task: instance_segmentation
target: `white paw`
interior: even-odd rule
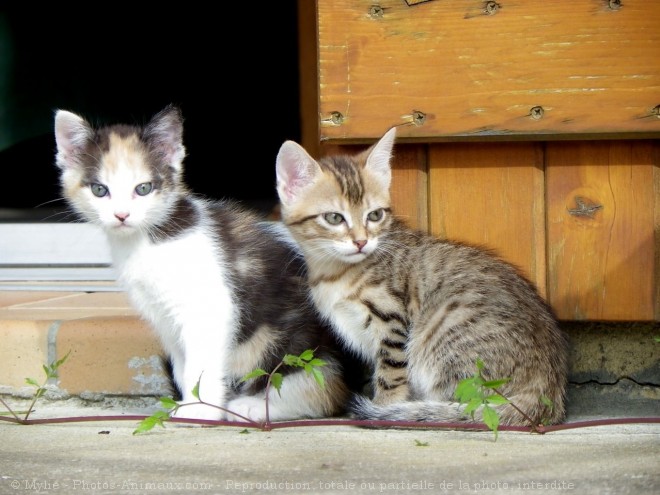
[[[227,419],[231,421],[245,421],[245,418],[257,422],[263,422],[266,418],[265,399],[252,396],[244,396],[234,399],[228,403],[227,408],[230,412],[227,415]]]
[[[191,404],[189,405],[183,405],[176,410],[176,412],[171,415],[174,418],[201,419],[204,420],[219,420],[223,419],[224,414],[222,410],[216,408],[209,405],[201,404]]]

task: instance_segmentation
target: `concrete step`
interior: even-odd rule
[[[161,362],[162,350],[155,335],[146,323],[140,320],[123,292],[111,291],[98,292],[10,290],[0,293],[0,393],[20,398],[32,397],[35,387],[26,384],[26,378],[33,378],[40,384],[45,377],[43,366],[70,354],[66,361],[59,369],[59,378],[49,382],[46,398],[63,399],[74,397],[95,401],[116,397],[130,398],[157,397],[170,394],[169,382]],[[628,416],[658,416],[660,409],[660,343],[655,342],[654,337],[660,334],[660,322],[561,322],[570,339],[570,381],[568,404],[569,412],[601,417]]]
[[[97,396],[116,395],[128,396],[163,395],[169,390],[167,377],[163,370],[160,357],[162,352],[157,338],[145,322],[141,321],[129,304],[125,294],[121,292],[100,292],[88,293],[53,291],[0,291],[0,351],[0,393],[30,397],[35,387],[26,384],[26,378],[33,378],[40,384],[46,377],[42,366],[62,358],[70,352],[66,361],[59,369],[59,379],[50,381],[48,395],[52,398],[74,396],[93,398]]]

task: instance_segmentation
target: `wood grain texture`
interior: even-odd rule
[[[650,141],[601,141],[603,142],[549,143],[547,147],[546,172],[548,209],[549,298],[559,317],[569,320],[654,320],[657,270],[655,263],[658,246],[654,233],[655,213],[658,191],[654,189],[654,143]]]
[[[487,139],[492,138],[513,139],[522,137],[572,139],[577,135],[602,137],[622,133],[637,137],[652,137],[660,133],[660,119],[654,112],[660,101],[660,1],[628,0],[612,10],[604,0],[498,2],[498,7],[490,16],[485,9],[486,2],[475,0],[433,0],[410,5],[400,0],[365,1],[347,0],[318,0],[319,74],[321,140],[367,140],[379,137],[392,125],[410,123],[401,128],[400,138],[424,141],[464,138]],[[425,113],[425,121],[418,126],[411,123],[414,110]],[[542,107],[542,117],[533,119],[533,107]],[[341,119],[332,118],[333,112],[340,112]]]
[[[449,143],[430,145],[429,156],[430,231],[437,236],[483,246],[493,250],[506,260],[520,268],[524,275],[536,284],[541,294],[546,295],[546,280],[544,212],[544,189],[543,158],[541,145],[533,143]]]
[[[396,216],[400,218],[413,228],[428,232],[429,228],[428,219],[428,201],[427,146],[420,144],[397,144],[394,151],[392,173],[391,198],[393,210]]]

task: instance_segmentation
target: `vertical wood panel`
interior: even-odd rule
[[[413,228],[427,232],[429,228],[428,221],[428,205],[427,146],[422,144],[399,144],[395,146],[392,171],[393,175],[391,190],[392,207],[395,214]]]
[[[605,141],[593,142],[550,143],[547,147],[546,174],[548,201],[549,298],[560,318],[576,320],[652,320],[654,315],[655,272],[654,209],[657,200],[654,193],[653,143],[646,141]]]
[[[519,267],[525,275],[537,285],[541,294],[545,296],[546,290],[543,159],[541,145],[532,143],[431,144],[429,152],[429,194],[431,199],[429,209],[430,232],[441,237],[481,245],[494,250],[505,259]]]

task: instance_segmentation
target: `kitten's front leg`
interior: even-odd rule
[[[198,326],[191,335],[184,336],[185,347],[184,354],[184,362],[180,386],[182,399],[179,403],[181,407],[175,412],[174,417],[216,420],[224,419],[226,415],[224,411],[214,406],[224,407],[227,399],[226,373],[225,366],[226,361],[223,349],[227,349],[228,344],[223,341],[223,333],[212,327],[202,331]],[[197,388],[199,399],[192,392]],[[200,400],[206,403],[201,405]]]
[[[215,406],[223,406],[226,399],[226,387],[223,373],[216,369],[217,363],[208,363],[205,367],[191,365],[185,369],[183,383],[179,386],[182,390],[182,398],[179,402],[180,408],[171,416],[179,418],[186,418],[216,420],[225,419],[225,412]],[[199,398],[195,397],[193,390],[198,386]],[[199,402],[204,400],[204,404]]]
[[[408,367],[408,361],[406,353],[406,334],[404,330],[394,326],[389,322],[390,326],[385,332],[381,340],[376,360],[373,380],[374,394],[373,402],[383,405],[409,400]]]

